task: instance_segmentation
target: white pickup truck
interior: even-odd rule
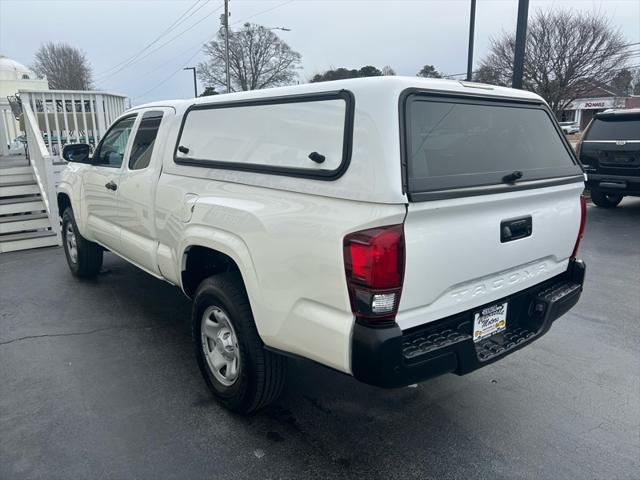
[[[287,355],[307,358],[376,386],[398,387],[446,373],[465,374],[499,359],[544,335],[555,320],[575,305],[582,291],[585,265],[575,257],[585,225],[584,174],[547,105],[537,94],[465,82],[396,77],[384,77],[312,84],[186,100],[160,102],[132,108],[115,121],[90,156],[89,145],[66,145],[63,156],[70,162],[63,175],[58,194],[65,252],[71,272],[79,277],[98,276],[106,249],[154,276],[180,287],[193,300],[192,325],[197,359],[204,377],[217,399],[233,411],[248,413],[274,400],[282,389]]]

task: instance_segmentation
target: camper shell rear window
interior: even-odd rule
[[[570,147],[547,109],[542,104],[516,101],[452,96],[412,91],[401,98],[401,129],[403,166],[405,175],[405,188],[411,200],[423,200],[483,194],[534,186],[539,180],[564,178],[565,181],[575,181],[582,172],[575,160]],[[518,178],[513,181],[514,173]]]
[[[353,95],[346,90],[332,92],[204,104],[191,106],[184,115],[174,154],[174,160],[176,164],[328,180],[336,180],[346,171],[351,158],[354,105]]]

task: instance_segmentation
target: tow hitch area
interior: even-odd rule
[[[398,387],[447,373],[466,374],[492,362],[530,343],[547,332],[553,322],[574,306],[581,295],[585,269],[584,263],[580,261],[571,261],[567,272],[532,288],[469,311],[402,333],[397,326],[386,328],[373,328],[357,324],[354,330],[352,369],[355,377],[364,382],[385,387]],[[497,319],[496,326],[478,339],[476,328],[479,311],[494,317],[483,323],[488,324]],[[494,306],[504,307],[505,318],[501,317],[502,309]]]

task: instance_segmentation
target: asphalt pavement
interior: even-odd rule
[[[640,479],[640,199],[627,199],[614,211],[589,207],[587,233],[580,252],[588,267],[585,290],[577,307],[556,322],[546,337],[490,366],[463,377],[449,375],[411,387],[388,391],[364,385],[349,377],[303,360],[290,361],[286,393],[269,409],[244,419],[228,412],[213,401],[195,364],[189,330],[190,303],[178,289],[151,277],[110,254],[105,257],[106,271],[94,282],[77,281],[69,274],[61,248],[0,254],[0,479],[160,479],[305,478],[412,479]]]

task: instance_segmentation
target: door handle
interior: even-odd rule
[[[518,218],[505,220],[502,221],[500,227],[500,239],[501,243],[504,243],[531,236],[532,232],[532,216],[527,216]]]
[[[117,190],[117,185],[115,182],[111,181],[109,181],[105,186],[107,189],[115,191]]]

